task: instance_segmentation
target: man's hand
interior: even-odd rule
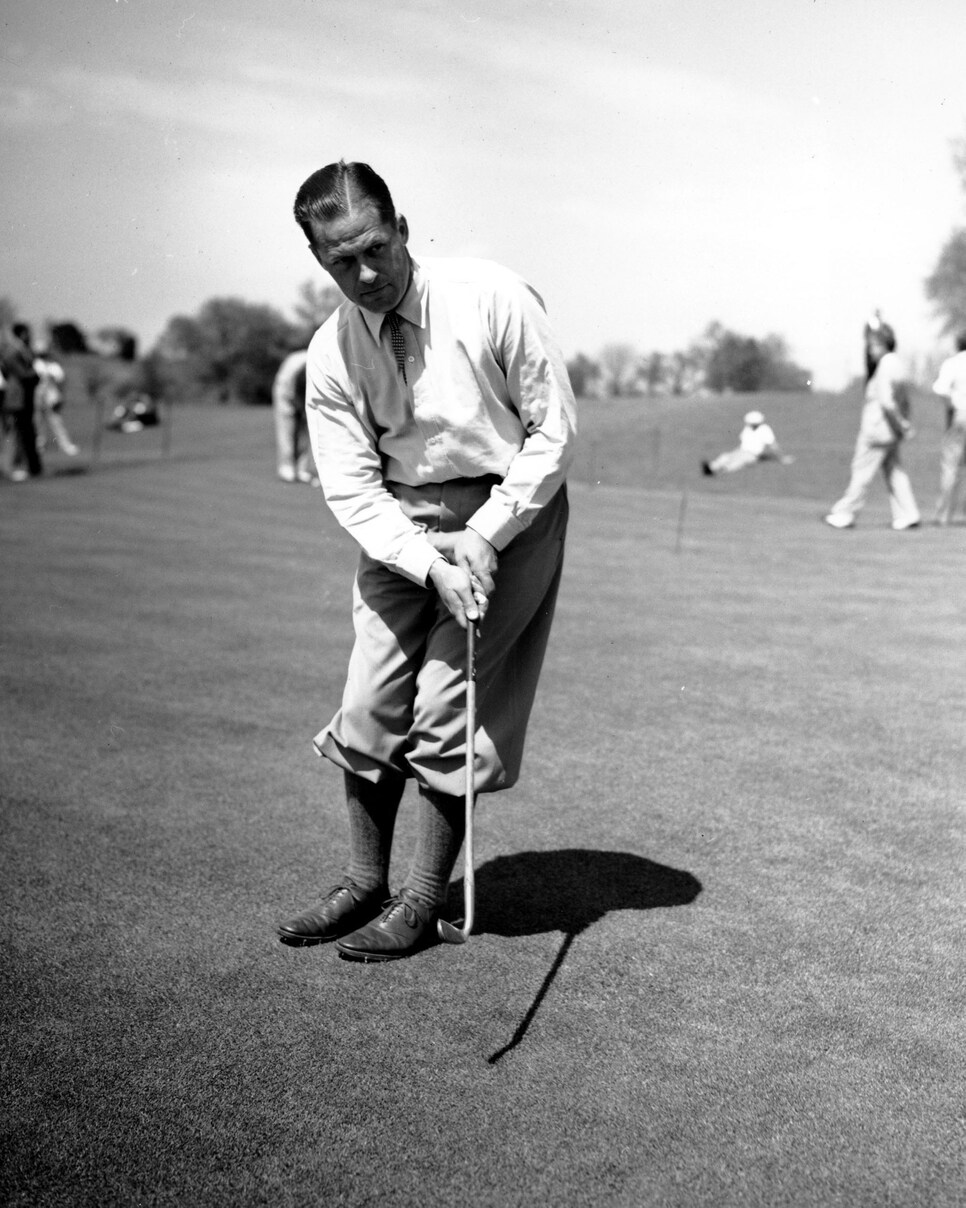
[[[426,531],[425,536],[433,547],[449,561],[455,563],[455,544],[457,533],[453,532],[444,532]]]
[[[471,528],[465,528],[456,535],[452,560],[459,567],[466,571],[481,589],[487,599],[495,589],[494,576],[497,572],[498,560],[496,552],[491,544]]]
[[[435,588],[443,602],[461,627],[465,629],[468,623],[478,624],[485,613],[487,600],[480,584],[465,569],[451,564],[441,556],[431,565],[428,580]]]
[[[443,557],[431,567],[429,578],[452,614],[464,629],[468,619],[476,623],[484,618],[487,608],[488,598],[495,586],[493,577],[497,569],[497,555],[491,544],[471,529],[451,533],[427,532],[426,536],[433,546]],[[460,572],[458,578],[446,573],[446,570]]]

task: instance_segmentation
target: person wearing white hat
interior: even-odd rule
[[[794,459],[784,454],[778,444],[774,432],[760,411],[752,410],[745,414],[737,447],[719,455],[712,460],[702,462],[702,471],[707,476],[734,472],[763,460],[777,460],[787,465]]]

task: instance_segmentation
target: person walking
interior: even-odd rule
[[[934,523],[943,527],[951,521],[966,451],[966,331],[962,331],[956,339],[957,352],[942,363],[932,391],[946,400],[946,424],[941,446],[939,492],[935,508]]]
[[[900,361],[895,351],[896,341],[893,329],[882,323],[869,337],[870,356],[875,361],[873,372],[867,384],[859,431],[851,466],[850,480],[846,491],[824,518],[826,523],[837,529],[852,528],[866,502],[869,488],[877,472],[882,471],[888,489],[893,529],[899,531],[918,528],[921,519],[909,478],[900,461],[900,445],[912,432],[908,417],[908,394]]]
[[[68,457],[78,457],[80,450],[71,438],[62,417],[65,377],[63,366],[50,353],[46,346],[41,346],[36,349],[34,368],[38,379],[35,396],[38,447],[46,448],[53,443]]]
[[[577,413],[564,361],[538,294],[516,274],[489,261],[414,258],[408,249],[409,229],[381,177],[366,164],[341,162],[324,167],[304,181],[295,200],[295,215],[319,264],[329,272],[347,299],[310,341],[307,368],[307,419],[324,496],[336,519],[362,547],[353,596],[354,641],[341,708],[314,740],[317,751],[343,770],[351,851],[343,878],[316,907],[279,926],[279,937],[290,945],[335,941],[342,958],[365,961],[405,958],[431,943],[465,831],[464,627],[479,625],[474,789],[479,794],[509,789],[520,773],[526,730],[548,639],[561,575],[568,510],[565,476],[573,454]],[[388,876],[395,819],[408,778],[418,787],[416,842],[408,872],[397,893],[389,894]]]

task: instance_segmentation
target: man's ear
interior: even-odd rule
[[[408,223],[404,215],[399,215],[397,219],[397,230],[404,244],[408,243],[409,234]]]

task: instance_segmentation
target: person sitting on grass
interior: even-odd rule
[[[714,460],[701,462],[703,474],[710,476],[720,473],[731,473],[765,460],[775,460],[788,465],[795,459],[783,453],[770,426],[761,412],[754,410],[745,414],[737,448],[720,454]]]

